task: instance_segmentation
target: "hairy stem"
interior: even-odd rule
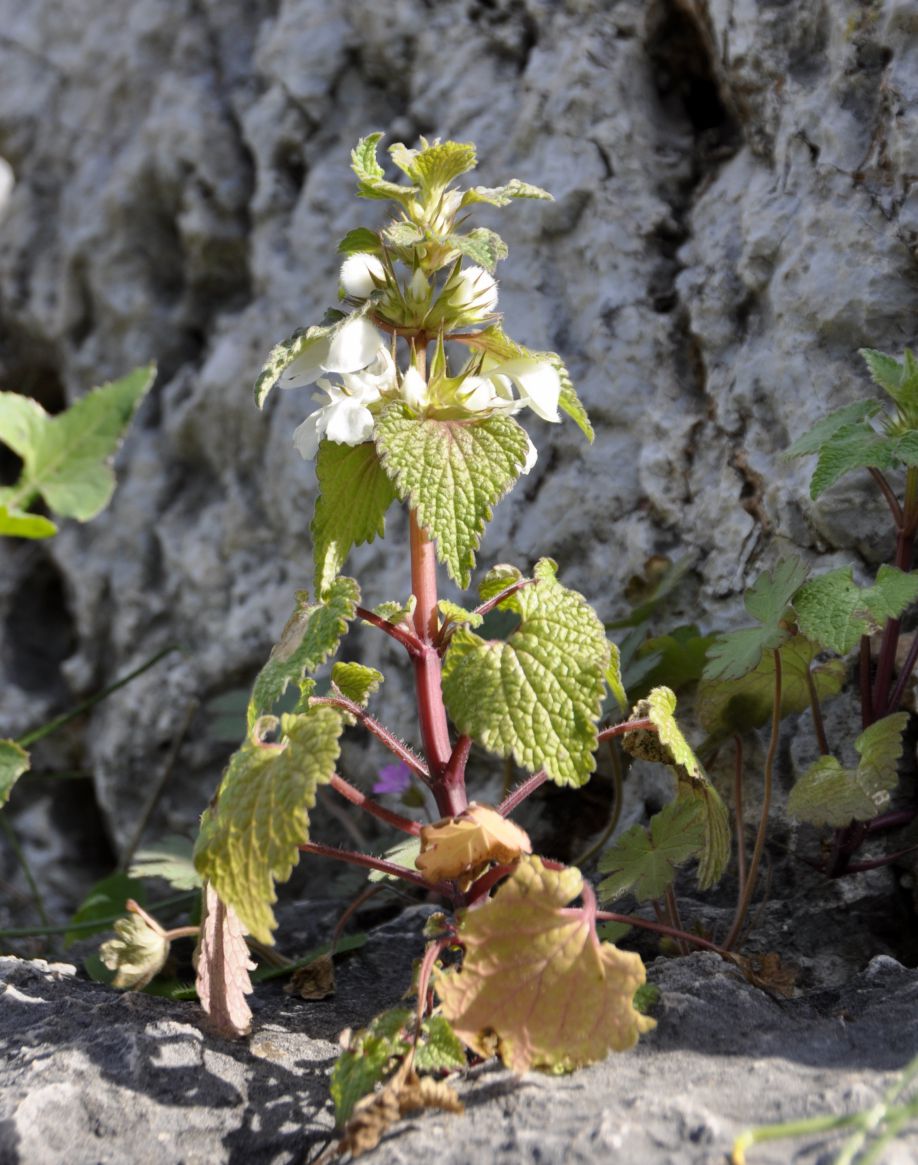
[[[761,814],[747,879],[741,895],[733,924],[724,942],[724,947],[729,950],[735,945],[744,925],[756,884],[758,871],[764,848],[771,802],[773,774],[779,739],[782,686],[782,674],[779,650],[773,650],[775,673],[771,732],[768,751],[765,763]]]
[[[380,805],[353,786],[338,774],[333,774],[329,786],[350,802],[376,818],[412,836],[419,836],[421,831],[420,824]]]
[[[645,718],[636,720],[627,721],[602,730],[598,733],[597,741],[602,742],[633,731],[647,731],[658,732],[657,727],[651,719]]]
[[[310,705],[329,705],[340,709],[351,715],[374,736],[394,755],[422,780],[426,783],[430,784],[430,775],[426,766],[397,736],[371,716],[358,704],[339,694],[327,697],[311,697]]]
[[[298,846],[301,852],[334,859],[391,875],[400,879],[422,887],[427,890],[437,892],[451,898],[451,888],[441,884],[431,885],[420,874],[382,858],[342,849],[321,843],[307,842]]]
[[[496,809],[502,816],[506,817],[521,803],[549,779],[544,769],[528,778],[508,794]]]

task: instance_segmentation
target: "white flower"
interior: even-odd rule
[[[528,406],[545,421],[560,422],[558,407],[561,385],[557,371],[550,362],[532,357],[518,357],[482,370],[478,376],[467,377],[457,393],[460,402],[468,411],[493,413],[498,412],[515,413]],[[514,386],[519,393],[519,398],[514,396]]]
[[[368,407],[398,389],[395,365],[388,348],[380,342],[372,361],[362,370],[341,374],[342,384],[337,385],[325,378],[318,380],[318,387],[323,391],[314,395],[314,399],[321,404],[294,432],[294,444],[304,459],[310,460],[315,457],[321,440],[326,438],[336,443],[354,446],[371,439],[376,419]]]
[[[453,306],[485,315],[492,313],[495,309],[498,301],[497,282],[485,269],[479,266],[472,266],[459,271],[456,281],[450,281],[453,286],[450,296],[450,302]]]
[[[341,286],[346,295],[358,299],[365,299],[380,285],[386,282],[385,268],[379,258],[371,253],[357,252],[347,257],[341,267],[339,277]]]
[[[404,374],[402,378],[401,391],[402,398],[413,410],[418,412],[425,408],[429,402],[429,396],[428,385],[417,369],[411,367]]]
[[[538,456],[538,451],[527,432],[526,436],[528,445],[526,457],[521,473],[528,474],[535,464]]]
[[[378,330],[362,316],[350,318],[328,336],[308,344],[304,351],[285,368],[278,383],[281,388],[301,387],[314,382],[325,372],[344,374],[354,373],[366,368],[375,360],[383,342]]]

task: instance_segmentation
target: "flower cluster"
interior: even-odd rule
[[[473,420],[500,414],[512,415],[528,407],[545,421],[559,422],[560,378],[549,360],[526,356],[500,361],[487,354],[469,363],[466,373],[456,377],[438,376],[427,381],[413,365],[402,373],[396,366],[389,343],[363,314],[349,317],[321,343],[315,344],[288,365],[280,382],[287,389],[315,383],[320,391],[313,396],[318,408],[294,431],[294,443],[303,458],[314,459],[321,439],[354,446],[372,439],[376,416],[386,402],[401,400],[418,416],[466,415]],[[485,323],[497,305],[497,282],[481,267],[473,266],[452,272],[425,318],[425,323],[458,327]],[[364,300],[376,291],[384,291],[390,281],[381,260],[368,252],[350,255],[341,266],[340,282],[343,293],[352,300]],[[430,288],[420,268],[398,293],[403,303],[430,301]],[[526,473],[535,462],[535,451],[531,444]]]

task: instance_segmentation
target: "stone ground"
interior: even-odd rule
[[[342,1027],[360,1025],[397,998],[419,946],[420,915],[428,908],[416,907],[373,930],[367,946],[338,960],[336,997],[326,1002],[294,1000],[273,983],[256,988],[253,1033],[242,1042],[226,1042],[203,1033],[197,1005],[114,991],[79,978],[71,965],[0,958],[0,1164],[5,1165],[216,1165],[299,1165],[313,1159],[332,1136],[333,1116],[326,1086]],[[918,1049],[918,975],[888,955],[877,955],[841,986],[816,985],[792,999],[773,996],[747,983],[735,968],[709,952],[678,959],[657,958],[648,965],[648,977],[662,992],[653,1012],[658,1026],[632,1050],[569,1076],[512,1075],[490,1062],[473,1069],[458,1084],[466,1115],[423,1114],[396,1127],[366,1160],[381,1164],[425,1161],[555,1165],[616,1160],[651,1165],[724,1165],[734,1137],[747,1125],[859,1110],[872,1105]],[[774,1142],[750,1150],[749,1165],[829,1165],[842,1139],[835,1135]],[[918,1124],[891,1145],[883,1162],[904,1165],[918,1155]]]

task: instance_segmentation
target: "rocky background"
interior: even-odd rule
[[[377,223],[380,205],[355,201],[348,153],[358,137],[376,128],[411,143],[421,134],[476,141],[484,184],[519,176],[553,190],[554,204],[518,203],[499,216],[512,255],[500,270],[507,330],[525,343],[562,352],[598,431],[589,449],[572,424],[533,428],[541,458],[527,483],[499,506],[481,562],[556,557],[565,581],[588,594],[606,619],[624,612],[623,587],[652,554],[697,556],[672,616],[714,627],[738,618],[744,584],[780,550],[798,549],[827,564],[887,556],[886,514],[865,483],[844,483],[814,506],[806,493],[809,465],[780,460],[792,437],[829,409],[866,392],[858,346],[898,351],[910,340],[918,290],[918,102],[918,1],[864,0],[348,0],[66,0],[0,1],[0,155],[12,170],[13,186],[0,211],[0,387],[32,394],[53,412],[101,381],[155,358],[160,376],[118,459],[119,487],[110,510],[86,528],[71,524],[48,545],[4,543],[0,592],[3,734],[16,736],[174,643],[181,648],[93,711],[44,754],[44,767],[92,772],[93,783],[28,778],[17,791],[14,818],[26,853],[45,870],[51,904],[73,897],[73,866],[109,869],[158,781],[170,778],[149,830],[192,830],[232,746],[227,717],[283,627],[296,589],[309,582],[314,470],[295,455],[290,436],[308,406],[308,392],[275,395],[260,416],[249,387],[272,343],[319,317],[336,296],[336,240],[352,225]],[[409,582],[399,538],[358,551],[350,564],[371,602],[404,597]],[[383,715],[398,723],[392,679]],[[22,889],[11,854],[4,873]]]

